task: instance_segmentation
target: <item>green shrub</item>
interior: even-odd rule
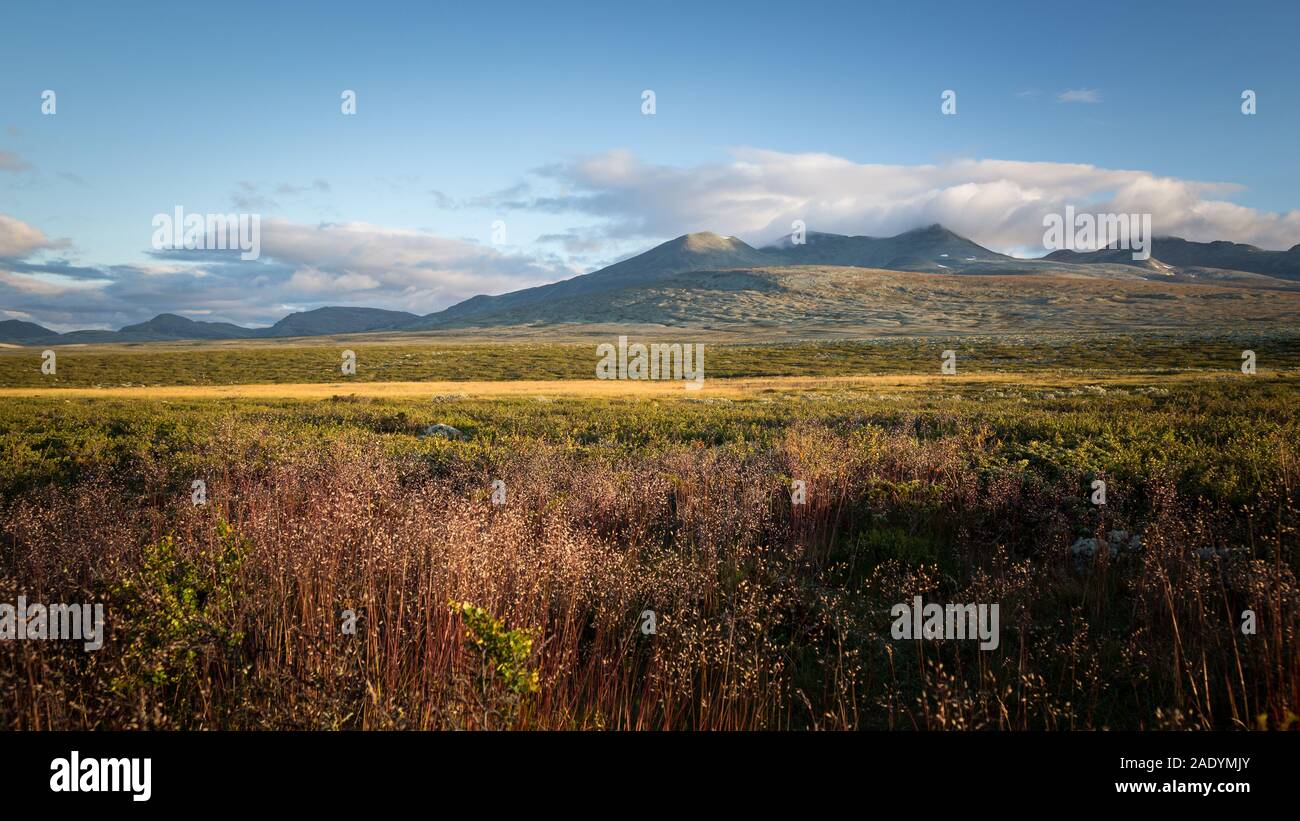
[[[539,672],[530,665],[535,630],[507,630],[502,620],[494,618],[483,609],[470,603],[451,601],[450,606],[460,617],[466,629],[466,637],[477,652],[477,667],[470,675],[459,679],[453,711],[461,714],[461,726],[466,718],[483,729],[508,728],[516,723],[524,704],[524,699],[538,690]]]
[[[162,690],[179,696],[201,672],[200,664],[206,656],[232,652],[243,638],[236,628],[236,583],[248,544],[223,521],[217,523],[215,545],[192,556],[183,551],[171,534],[144,548],[141,567],[113,588],[111,596],[119,616],[118,630],[126,636],[122,673],[114,679],[113,686],[117,691]]]

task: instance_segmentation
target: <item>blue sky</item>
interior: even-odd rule
[[[778,236],[793,217],[808,216],[809,228],[878,235],[938,220],[998,250],[1034,251],[1034,203],[1116,205],[1153,211],[1158,232],[1284,248],[1300,241],[1300,162],[1293,147],[1300,132],[1300,3],[1162,3],[528,4],[243,4],[7,4],[0,39],[0,314],[59,327],[115,327],[166,310],[251,324],[269,323],[289,309],[360,303],[426,313],[478,292],[499,292],[582,272],[688,230],[715,230],[758,242]],[[253,212],[263,219],[266,251],[259,262],[191,261],[151,250],[152,217],[179,204],[191,212]],[[340,114],[342,90],[357,91],[357,115]],[[1242,89],[1258,94],[1258,114],[1240,113]],[[957,115],[939,112],[944,89],[957,92]],[[40,113],[44,89],[57,92],[57,114]],[[656,92],[655,115],[640,112],[645,88]],[[506,243],[492,245],[492,221],[505,222]]]

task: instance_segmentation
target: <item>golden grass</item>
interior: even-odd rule
[[[856,376],[766,377],[706,380],[700,390],[687,390],[683,381],[615,380],[568,380],[344,382],[269,384],[148,386],[90,388],[0,388],[0,397],[49,398],[97,398],[167,400],[216,399],[326,399],[340,395],[374,398],[410,398],[455,395],[471,398],[502,398],[528,396],[667,398],[751,398],[762,393],[865,389],[931,389],[945,385],[971,387],[986,385],[1014,385],[1029,388],[1065,388],[1096,384],[1125,385],[1184,383],[1238,378],[1230,374],[1185,372],[1172,375],[1170,374],[980,373],[943,376],[935,374],[892,374]],[[1262,369],[1255,378],[1268,379],[1270,375]]]

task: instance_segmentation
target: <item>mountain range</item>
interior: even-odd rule
[[[700,318],[747,319],[756,327],[789,319],[834,324],[849,321],[835,303],[838,290],[861,292],[868,272],[906,293],[914,281],[879,276],[891,272],[1000,278],[1020,276],[1034,277],[1034,302],[1043,299],[1041,277],[1178,284],[1207,284],[1274,291],[1300,289],[1300,244],[1282,252],[1222,241],[1201,243],[1174,237],[1154,238],[1150,260],[1133,260],[1129,250],[1110,248],[1089,252],[1057,251],[1038,259],[1019,259],[992,251],[937,224],[889,237],[850,236],[809,231],[800,243],[789,236],[772,245],[757,249],[738,239],[705,232],[688,234],[589,274],[496,296],[480,295],[429,315],[361,307],[328,307],[290,314],[268,328],[247,328],[228,323],[198,321],[167,313],[117,331],[87,330],[58,333],[34,323],[17,320],[0,321],[0,344],[37,345],[205,340],[271,339],[360,333],[628,322],[677,326]],[[878,300],[861,310],[889,314],[891,306]],[[1004,303],[1015,302],[1015,294],[1000,287],[999,297]]]

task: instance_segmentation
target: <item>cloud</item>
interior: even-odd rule
[[[571,213],[593,218],[593,224],[566,237],[570,244],[590,237],[604,240],[661,239],[706,229],[762,244],[789,232],[792,220],[804,220],[810,230],[886,236],[936,222],[997,250],[1042,251],[1043,217],[1073,204],[1077,211],[1151,213],[1156,233],[1203,241],[1226,239],[1280,250],[1300,242],[1300,210],[1278,215],[1242,206],[1224,199],[1240,190],[1236,185],[1177,179],[1139,170],[1108,169],[1088,164],[961,159],[926,165],[861,164],[829,154],[795,154],[750,148],[734,150],[731,162],[681,167],[646,163],[627,151],[612,151],[536,170],[546,189],[499,205],[556,213]]]
[[[577,273],[554,261],[539,261],[468,241],[356,222],[308,225],[282,220],[262,220],[261,260],[240,261],[239,251],[171,250],[149,252],[150,265],[75,266],[66,262],[17,258],[53,247],[39,232],[27,233],[25,223],[0,217],[0,237],[19,237],[7,247],[15,252],[0,260],[0,305],[38,317],[41,323],[58,330],[81,328],[115,328],[163,313],[203,313],[206,318],[250,325],[268,325],[286,314],[285,304],[307,309],[329,305],[362,305],[429,313],[479,293],[499,293],[543,283]]]
[[[495,192],[464,198],[456,198],[436,189],[429,189],[427,193],[432,196],[436,207],[445,210],[484,208],[517,208],[522,206],[531,192],[531,185],[525,180]]]
[[[568,255],[584,255],[604,250],[604,243],[589,232],[585,233],[578,229],[569,229],[560,233],[551,233],[539,235],[536,239],[536,243],[547,244],[559,244]]]
[[[281,183],[276,187],[275,192],[278,195],[287,195],[292,196],[310,192],[319,193],[328,193],[331,189],[329,183],[322,179],[315,179],[308,185],[294,185],[287,183]]]
[[[1094,89],[1073,89],[1062,92],[1057,95],[1057,101],[1065,103],[1082,103],[1095,104],[1101,102],[1100,92]]]
[[[0,171],[18,172],[31,170],[32,166],[16,153],[0,150]]]
[[[110,278],[105,273],[106,269],[92,266],[80,266],[61,259],[38,262],[0,258],[0,268],[10,273],[29,275],[41,275],[68,280],[95,281],[105,281]]]
[[[78,291],[101,288],[104,283],[56,275],[49,275],[39,278],[22,275],[0,269],[0,282],[17,293],[37,296],[43,298],[59,298],[71,295]]]
[[[265,186],[245,181],[238,181],[237,190],[232,196],[232,202],[235,208],[241,211],[263,213],[280,209],[280,202],[274,197],[297,197],[310,194],[323,195],[331,192],[331,187],[327,180],[317,178],[306,184],[295,184],[283,182],[273,186]]]
[[[333,287],[343,291],[380,291],[414,310],[430,311],[479,293],[494,293],[547,281],[569,273],[540,265],[525,256],[503,253],[493,248],[465,240],[445,238],[425,232],[382,227],[360,222],[305,225],[272,219],[263,223],[262,254],[297,271],[312,271],[303,283],[319,284],[321,276],[333,277]]]
[[[67,240],[50,240],[40,230],[21,221],[0,213],[0,258],[22,258],[39,251],[67,247]]]
[[[886,236],[936,222],[996,250],[1027,254],[1042,253],[1043,217],[1069,207],[1092,213],[1151,213],[1155,233],[1203,241],[1226,239],[1281,250],[1300,243],[1300,210],[1274,214],[1231,202],[1241,186],[1075,163],[966,159],[915,165],[867,164],[824,153],[795,154],[743,147],[721,162],[692,165],[654,164],[626,151],[612,151],[541,167],[526,181],[475,199],[488,207],[576,215],[573,228],[537,236],[534,255],[516,254],[468,240],[359,222],[299,223],[281,219],[262,219],[261,260],[241,262],[238,251],[146,251],[147,263],[131,265],[86,264],[56,257],[56,250],[70,246],[13,217],[0,215],[0,304],[55,328],[118,327],[165,312],[207,311],[208,318],[248,325],[271,324],[290,309],[353,304],[429,313],[480,293],[501,293],[572,276],[578,262],[607,260],[652,242],[699,230],[711,230],[762,245],[790,231],[792,221],[802,219],[810,230]]]

